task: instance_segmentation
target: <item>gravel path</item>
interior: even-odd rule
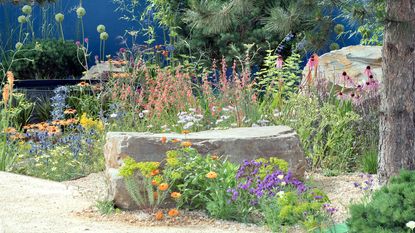
[[[80,233],[84,232],[93,233],[162,233],[168,232],[171,233],[194,233],[192,232],[209,233],[213,232],[222,233],[239,232],[246,233],[254,231],[251,227],[242,228],[226,229],[213,225],[182,226],[178,227],[170,226],[157,226],[151,227],[139,226],[116,221],[108,221],[104,219],[94,218],[89,218],[78,214],[94,205],[88,198],[84,198],[86,188],[90,189],[97,185],[101,185],[94,182],[90,183],[86,182],[88,179],[81,179],[79,186],[73,186],[75,181],[64,183],[59,183],[30,177],[7,173],[0,172],[0,203],[2,203],[0,210],[0,233]],[[92,181],[96,180],[99,174],[95,174],[88,178]]]
[[[173,233],[214,232],[212,233],[251,232],[261,233],[269,231],[261,227],[210,219],[202,213],[190,213],[178,221],[154,222],[151,217],[139,212],[124,212],[108,216],[100,216],[94,208],[95,201],[105,194],[106,183],[102,173],[97,173],[81,179],[61,183],[8,173],[0,172],[0,201],[3,205],[0,209],[0,233],[80,233],[84,232],[95,233],[162,233],[166,232]],[[347,207],[349,203],[359,200],[363,195],[362,191],[354,187],[354,182],[362,183],[364,179],[357,174],[345,175],[334,177],[325,177],[319,174],[308,174],[315,186],[324,190],[332,201],[333,206],[340,210],[334,215],[336,222],[343,222],[348,216]],[[303,232],[298,229],[293,229],[289,232]]]

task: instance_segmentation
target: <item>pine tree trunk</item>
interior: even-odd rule
[[[402,169],[415,169],[415,0],[387,0],[387,17],[385,26],[385,30],[383,52],[383,87],[381,99],[380,120],[380,144],[379,167],[378,171],[380,179],[384,182],[388,180],[390,176],[397,174]]]

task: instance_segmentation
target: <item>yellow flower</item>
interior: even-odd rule
[[[183,129],[182,134],[189,134],[191,132],[188,130],[184,130]]]
[[[206,177],[210,179],[214,179],[217,178],[217,173],[212,171],[208,173],[207,172]]]
[[[97,129],[98,131],[102,131],[104,130],[104,126],[101,120],[95,120],[86,116],[88,115],[85,113],[83,113],[81,117],[79,122],[83,128],[84,127],[86,129]]]

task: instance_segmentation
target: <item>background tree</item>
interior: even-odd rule
[[[383,51],[383,80],[384,90],[382,91],[380,117],[380,146],[379,167],[378,172],[382,180],[386,181],[390,176],[398,174],[400,169],[415,169],[415,0],[387,0],[385,29]]]
[[[208,60],[215,58],[219,59],[223,56],[231,60],[236,56],[243,56],[247,44],[255,44],[256,48],[260,50],[256,62],[260,62],[265,55],[265,50],[278,47],[280,41],[290,33],[296,35],[296,40],[309,49],[317,51],[328,46],[329,35],[333,27],[332,14],[333,8],[322,4],[316,0],[200,0],[189,0],[185,1],[169,0],[148,0],[158,22],[169,29],[176,40],[171,41],[181,53],[189,53],[193,55],[202,55]],[[283,48],[289,50],[291,48]]]

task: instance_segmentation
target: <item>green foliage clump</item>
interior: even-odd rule
[[[81,54],[78,54],[76,44],[70,41],[52,40],[45,40],[41,41],[38,41],[34,43],[23,45],[19,52],[15,54],[14,61],[11,65],[11,69],[14,74],[16,79],[22,80],[27,79],[64,79],[70,77],[77,77],[82,75],[83,68],[78,59],[82,59]]]
[[[11,127],[16,127],[14,128],[20,129],[25,125],[27,124],[30,119],[34,109],[35,105],[35,104],[26,99],[26,95],[23,93],[14,92],[11,97],[11,104],[12,105],[7,108],[2,108],[0,105],[0,110],[3,111],[7,111],[9,123]]]
[[[261,91],[268,91],[270,90],[276,92],[281,91],[285,97],[290,93],[295,93],[298,91],[299,85],[301,81],[301,75],[302,71],[300,67],[301,57],[298,53],[294,53],[286,59],[284,61],[284,65],[280,68],[276,67],[277,60],[279,55],[273,53],[274,50],[267,50],[267,55],[264,60],[263,64],[263,68],[256,74],[258,75],[257,80],[258,89]],[[283,83],[282,90],[279,90],[278,85],[279,81]]]
[[[293,95],[285,103],[280,116],[276,117],[276,122],[293,127],[299,135],[307,157],[311,160],[312,168],[320,168],[341,171],[348,171],[356,167],[357,152],[356,145],[356,141],[357,133],[355,125],[359,122],[360,116],[352,110],[351,103],[345,101],[341,102],[338,100],[326,101],[321,104],[315,96]]]
[[[320,228],[322,222],[325,217],[324,204],[328,203],[329,199],[320,189],[312,189],[302,194],[299,194],[295,191],[280,192],[277,196],[277,198],[265,198],[261,199],[261,208],[263,211],[267,225],[271,228],[273,232],[280,232],[282,226],[286,225],[301,224],[308,230],[312,231]],[[319,195],[318,199],[314,198]]]
[[[347,221],[351,233],[369,233],[373,232],[392,233],[402,233],[409,232],[406,223],[415,219],[415,172],[411,171],[401,171],[399,175],[391,178],[390,182],[379,190],[375,191],[369,201],[363,203],[351,205],[350,208],[351,217]]]

